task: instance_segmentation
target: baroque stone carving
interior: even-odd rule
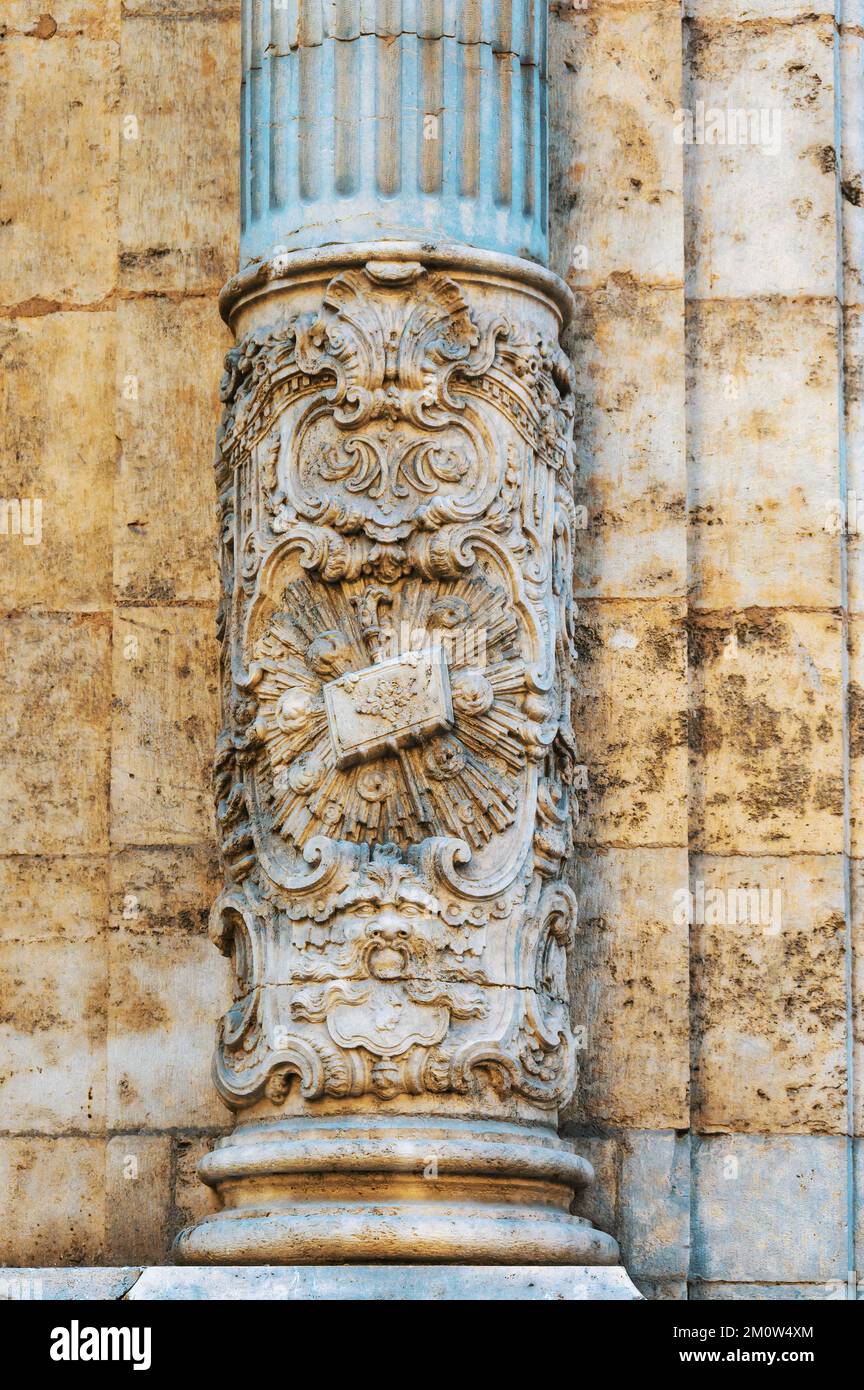
[[[230,883],[212,911],[213,937],[235,963],[237,1001],[223,1022],[217,1060],[217,1085],[231,1105],[283,1100],[295,1085],[306,1098],[458,1092],[487,1087],[554,1107],[572,1088],[574,1056],[567,1004],[567,955],[575,926],[576,901],[559,876],[568,848],[572,770],[571,432],[574,413],[569,364],[555,341],[500,314],[479,311],[456,279],[416,261],[374,260],[331,277],[317,309],[290,314],[249,332],[227,356],[217,466],[222,514],[224,682],[228,725],[220,740],[216,774],[218,810]]]

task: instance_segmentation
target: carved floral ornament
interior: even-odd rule
[[[216,790],[228,886],[212,911],[213,936],[234,961],[237,1000],[222,1024],[216,1071],[221,1093],[235,1106],[266,1097],[280,1103],[297,1087],[303,1097],[463,1092],[488,1085],[553,1106],[572,1085],[573,1049],[567,1011],[566,966],[576,901],[558,878],[567,849],[574,742],[570,726],[572,477],[570,369],[557,344],[474,309],[457,281],[414,262],[377,261],[335,276],[323,291],[321,306],[252,333],[227,354],[217,467],[222,523],[224,729],[217,754]]]

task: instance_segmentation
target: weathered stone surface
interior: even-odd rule
[[[13,34],[4,39],[0,71],[0,97],[7,132],[6,161],[27,176],[7,180],[4,186],[4,213],[0,236],[0,311],[43,313],[57,306],[99,304],[116,286],[116,206],[117,190],[116,111],[117,95],[116,46],[106,41],[57,35],[47,42]]]
[[[552,215],[551,264],[575,287],[604,284],[609,276],[634,277],[648,284],[680,285],[683,278],[682,191],[683,152],[670,138],[670,112],[681,105],[681,11],[673,5],[640,5],[626,9],[593,4],[588,6],[553,6],[550,24],[550,178]]]
[[[688,493],[690,592],[694,607],[719,610],[751,607],[834,607],[840,598],[840,545],[832,508],[840,494],[840,465],[837,421],[839,376],[837,308],[833,301],[796,303],[783,300],[721,303],[708,300],[691,306],[688,319]]]
[[[0,1263],[24,1266],[98,1264],[104,1259],[105,1219],[105,1140],[56,1136],[49,1138],[0,1138]]]
[[[143,1272],[139,1267],[98,1267],[76,1268],[36,1267],[32,1268],[9,1268],[0,1272],[0,1300],[19,1301],[41,1300],[48,1301],[101,1301],[122,1299]]]
[[[576,842],[585,845],[641,846],[684,845],[687,839],[686,646],[683,603],[674,601],[650,603],[611,603],[591,599],[580,604],[576,627],[577,679],[574,707],[578,757],[585,770],[586,789],[579,793],[580,816],[574,827]],[[646,687],[652,690],[651,702],[645,700]]]
[[[114,322],[111,313],[50,313],[39,317],[14,319],[0,325],[0,411],[4,420],[2,492],[4,510],[13,498],[23,510],[21,534],[12,534],[15,517],[3,516],[3,574],[0,590],[1,607],[73,611],[105,608],[110,601],[110,515],[116,445],[114,426]],[[82,372],[82,359],[88,362],[88,373]]]
[[[42,42],[81,33],[93,37],[118,38],[121,8],[128,10],[134,5],[151,4],[153,0],[122,0],[96,0],[51,0],[50,4],[45,0],[5,0],[3,18],[5,28]],[[169,4],[174,4],[175,0],[164,0]]]
[[[212,833],[211,780],[212,749],[216,731],[216,655],[210,608],[126,608],[116,613],[113,639],[114,703],[112,767],[112,838],[117,844],[179,844],[206,841]]]
[[[114,501],[114,577],[118,600],[151,603],[215,601],[217,593],[212,517],[213,493],[211,470],[213,421],[218,411],[218,380],[229,339],[210,296],[175,302],[166,297],[121,302],[118,313],[117,412],[121,451]]]
[[[600,1229],[614,1235],[616,1231],[620,1164],[619,1142],[615,1139],[581,1134],[578,1126],[565,1124],[562,1128],[562,1134],[571,1141],[575,1149],[591,1164],[594,1171],[594,1182],[576,1192],[572,1209],[577,1214],[585,1217]]]
[[[686,583],[684,384],[681,362],[684,330],[684,304],[681,290],[644,288],[631,277],[616,272],[602,289],[577,293],[577,312],[565,338],[576,372],[577,423],[574,444],[577,466],[575,494],[580,524],[574,556],[574,581],[577,598],[600,597],[640,599],[684,594]]]
[[[695,1124],[700,1131],[783,1133],[843,1133],[846,1125],[846,1010],[844,964],[844,874],[841,856],[719,857],[695,855],[690,866],[693,906],[704,919],[691,927],[693,971],[693,1068]]]
[[[208,915],[220,878],[215,844],[127,848],[113,853],[111,864],[111,896],[110,925],[115,930],[150,941],[162,937],[175,941],[206,935]]]
[[[689,1299],[697,1301],[846,1301],[847,1288],[844,1280],[837,1279],[814,1284],[802,1283],[765,1283],[691,1282],[689,1289]]]
[[[718,854],[839,853],[843,844],[842,726],[840,676],[841,625],[835,614],[751,609],[739,615],[694,615],[691,624],[690,659],[691,699],[691,787],[689,819],[692,848]]]
[[[0,943],[0,974],[3,984],[0,1012],[0,1054],[3,1058],[0,1088],[0,1128],[7,1131],[61,1133],[67,1130],[99,1132],[105,1128],[105,1069],[107,964],[104,939],[89,940],[32,940]]]
[[[191,16],[173,23],[169,14],[128,13],[122,27],[121,58],[122,65],[119,228],[121,284],[128,289],[216,292],[237,266],[240,52],[236,10],[211,11],[212,18]]]
[[[580,1075],[572,1116],[610,1125],[638,1129],[687,1128],[688,1119],[688,934],[686,924],[672,921],[676,891],[687,882],[687,858],[684,849],[581,850],[577,856],[580,929],[575,940],[571,1012],[580,1049]]]
[[[108,898],[108,866],[106,857],[96,855],[51,857],[21,855],[0,857],[0,900],[4,905],[3,941],[29,943],[48,940],[96,940],[102,936],[107,918]]]
[[[621,1201],[618,1229],[624,1263],[634,1280],[686,1280],[690,1255],[690,1139],[671,1133],[631,1131],[622,1142]]]
[[[108,717],[110,693],[110,627],[102,615],[5,615],[0,623],[0,705],[5,710],[7,750],[0,766],[0,819],[4,827],[3,848],[6,853],[49,854],[104,850],[107,841]]]
[[[124,930],[112,935],[110,946],[110,988],[107,1059],[108,1121],[110,1128],[164,1129],[187,1126],[224,1126],[226,1112],[213,1091],[209,1062],[213,1041],[213,1020],[225,1009],[228,995],[226,967],[205,936],[168,934],[155,939],[139,932]]]
[[[853,1099],[854,1131],[855,1135],[864,1135],[864,1028],[861,1023],[864,1019],[864,860],[854,858],[850,864],[850,903],[852,950],[852,1006],[854,1022],[853,1035],[853,1050],[854,1094]],[[859,1194],[864,1193],[864,1187],[858,1186]],[[864,1214],[864,1203],[860,1203],[861,1211]],[[858,1144],[859,1159],[861,1148]]]
[[[219,1199],[214,1190],[201,1182],[197,1172],[197,1162],[213,1149],[215,1137],[191,1133],[174,1135],[173,1140],[174,1157],[173,1162],[174,1182],[173,1191],[170,1234],[172,1239],[180,1229],[202,1219],[219,1208]],[[225,1115],[225,1133],[228,1133],[230,1116],[226,1110]]]
[[[846,498],[838,487],[828,524],[839,540],[845,530],[848,556],[848,601],[850,612],[864,614],[864,308],[856,306],[846,309],[844,314],[845,428],[847,483]]]
[[[864,615],[854,615],[848,622],[848,676],[847,705],[849,748],[849,797],[850,847],[852,855],[858,858],[864,857]]]
[[[846,1278],[845,1193],[846,1165],[844,1138],[823,1136],[717,1136],[693,1138],[692,1277],[698,1280],[747,1282],[822,1282]]]
[[[640,1297],[622,1268],[523,1266],[487,1266],[346,1265],[330,1266],[187,1268],[167,1267],[146,1269],[127,1295],[129,1301],[148,1301],[179,1298],[194,1299],[301,1301],[305,1300],[398,1301],[512,1300],[575,1301],[596,1300],[633,1301]]]
[[[830,299],[835,294],[836,252],[833,24],[828,16],[793,25],[692,23],[687,28],[683,109],[692,113],[716,111],[757,112],[761,139],[743,144],[706,141],[684,145],[684,197],[686,205],[688,290],[692,298],[748,298],[754,295],[820,295]]]
[[[109,1139],[106,1151],[106,1257],[118,1265],[155,1263],[164,1258],[169,1245],[170,1233],[168,1228],[171,1191],[172,1140],[169,1135],[118,1134]]]

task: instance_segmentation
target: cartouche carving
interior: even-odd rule
[[[417,262],[378,261],[333,276],[319,307],[254,331],[227,354],[217,467],[222,513],[224,696],[227,721],[217,756],[216,785],[228,885],[212,911],[214,939],[235,960],[236,1002],[222,1023],[216,1069],[219,1088],[231,1105],[284,1100],[296,1085],[304,1098],[466,1092],[488,1086],[554,1107],[572,1086],[574,1061],[565,975],[577,904],[558,876],[569,847],[569,788],[575,753],[569,713],[572,647],[570,456],[573,408],[568,364],[557,346],[499,316],[479,313],[456,281]]]

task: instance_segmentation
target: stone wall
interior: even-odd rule
[[[574,1023],[584,1030],[581,1088],[566,1124],[598,1171],[587,1214],[619,1237],[634,1280],[653,1297],[838,1297],[852,1268],[852,1128],[862,1128],[862,1086],[852,1086],[864,853],[860,831],[864,454],[861,442],[861,96],[864,14],[849,6],[846,22],[794,0],[664,0],[560,0],[550,6],[552,262],[578,297],[568,343],[578,373],[580,496],[588,516],[578,560],[581,704],[576,714],[585,772],[575,871],[582,917]],[[0,1149],[4,1208],[0,1260],[8,1265],[160,1262],[175,1229],[207,1208],[193,1161],[228,1123],[208,1077],[214,1020],[224,1007],[225,964],[206,939],[206,911],[216,891],[209,766],[216,726],[212,458],[221,357],[228,343],[214,297],[237,263],[239,4],[226,0],[12,0],[4,7],[0,78],[9,127],[0,223],[3,498],[20,500],[31,532],[42,500],[41,538],[0,535],[7,751],[2,761],[3,1003],[0,1019]],[[712,110],[756,113],[745,144],[699,138]],[[850,535],[838,523],[849,493]]]

